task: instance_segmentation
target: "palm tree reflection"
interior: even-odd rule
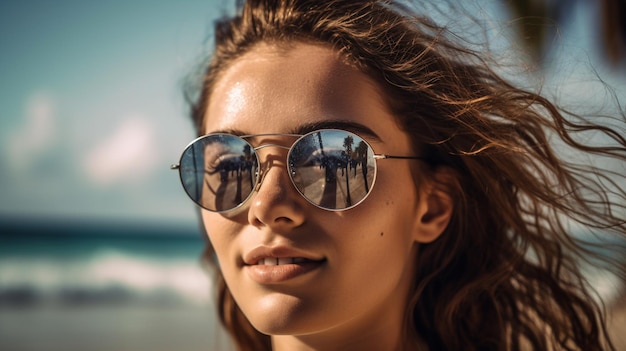
[[[336,208],[336,195],[337,191],[336,172],[336,163],[332,162],[332,158],[326,154],[324,149],[321,131],[316,133],[317,134],[321,156],[320,168],[323,168],[325,171],[325,180],[324,189],[320,203],[319,202],[320,206],[330,208]]]
[[[369,186],[367,177],[368,169],[368,147],[365,142],[361,140],[358,145],[356,149],[357,156],[356,158],[356,162],[361,164],[361,168],[362,172],[364,185],[365,189],[365,193],[369,193]],[[356,175],[356,163],[355,165],[355,177]]]
[[[334,137],[332,133],[317,132],[317,139],[319,146],[319,151],[317,160],[319,168],[324,170],[325,176],[322,195],[318,205],[329,208],[346,207],[350,207],[364,197],[369,190],[368,171],[368,146],[364,141],[360,140],[355,150],[353,146],[355,142],[353,135],[348,135],[343,138],[343,149],[339,150],[330,148],[324,149],[323,137]],[[361,172],[363,179],[355,184],[350,184],[357,176],[357,168],[361,167]],[[339,187],[337,180],[340,177],[345,177],[345,187]],[[352,170],[352,178],[350,176]]]
[[[253,173],[256,172],[256,159],[249,144],[245,144],[240,152],[229,152],[222,155],[216,160],[206,159],[207,166],[205,170],[205,185],[203,193],[204,202],[210,207],[214,207],[218,211],[238,206],[250,193],[254,186],[254,177]],[[244,174],[247,174],[247,181],[245,185],[243,184]],[[207,145],[207,149],[211,149],[211,145]],[[220,147],[225,146],[221,143]],[[219,182],[217,177],[219,174]]]

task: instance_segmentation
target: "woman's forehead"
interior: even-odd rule
[[[231,128],[243,124],[250,123],[259,129],[275,126],[277,121],[294,120],[326,116],[338,119],[359,118],[364,115],[379,114],[388,110],[377,84],[370,77],[344,62],[338,53],[325,46],[301,43],[273,51],[274,46],[265,44],[255,47],[227,68],[216,82],[205,115],[205,130]],[[270,127],[267,131],[257,130],[252,132],[279,132]]]

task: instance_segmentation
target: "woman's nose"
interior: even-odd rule
[[[285,163],[284,157],[273,157],[273,155],[268,155],[265,164],[260,165],[263,173],[256,192],[251,199],[251,204],[248,213],[248,219],[249,223],[257,227],[267,227],[276,232],[284,232],[299,226],[304,223],[305,219],[304,206],[304,200],[291,183]]]

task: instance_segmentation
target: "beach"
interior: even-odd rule
[[[0,349],[15,351],[70,351],[74,350],[105,351],[168,351],[175,350],[186,351],[229,350],[226,337],[220,333],[215,322],[214,312],[211,308],[191,305],[163,306],[124,305],[71,306],[5,307],[0,308]]]
[[[167,226],[90,223],[19,223],[0,221],[0,351],[113,351],[230,350],[225,336],[220,334],[210,296],[210,279],[199,261],[205,243],[196,229]]]

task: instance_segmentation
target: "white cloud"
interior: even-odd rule
[[[96,184],[105,186],[130,180],[138,180],[152,169],[156,164],[158,151],[156,143],[155,131],[152,125],[142,118],[135,117],[124,120],[111,135],[107,137],[91,151],[87,153],[83,163],[84,169],[89,179]]]
[[[56,122],[56,104],[52,97],[44,93],[36,93],[27,100],[23,117],[23,123],[7,138],[6,147],[11,168],[19,172],[27,171],[38,159],[43,154],[51,148],[57,139],[58,128]]]

